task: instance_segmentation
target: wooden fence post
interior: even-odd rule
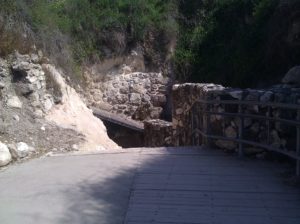
[[[244,118],[245,117],[241,116],[243,112],[243,109],[241,104],[239,104],[239,108],[238,111],[240,115],[239,118],[240,118],[239,129],[238,138],[239,140],[243,140],[243,136],[244,124]],[[238,150],[239,157],[243,157],[244,156],[244,152],[243,147],[244,147],[242,142],[239,142],[239,152]]]
[[[297,158],[296,165],[296,174],[299,178],[300,174],[300,128],[298,125],[297,127],[297,143],[296,148],[297,146],[296,151]],[[300,111],[298,108],[297,113],[297,121],[300,121]]]

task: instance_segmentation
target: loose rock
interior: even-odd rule
[[[10,96],[7,101],[6,103],[8,107],[15,108],[20,108],[18,109],[22,108],[22,103],[18,97],[16,96]]]
[[[12,158],[12,157],[8,148],[4,143],[0,142],[0,167],[8,165],[11,162]]]

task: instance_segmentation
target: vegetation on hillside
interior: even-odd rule
[[[212,0],[194,1],[190,0],[182,2],[184,7],[180,7],[184,19],[180,20],[181,26],[181,30],[175,57],[177,68],[183,79],[187,78],[193,81],[202,82],[215,82],[227,85],[245,86],[253,84],[254,79],[253,76],[263,75],[269,78],[268,67],[264,59],[267,46],[269,22],[278,4],[278,0]]]
[[[76,60],[80,61],[92,56],[97,56],[101,57],[103,52],[101,51],[103,46],[113,44],[116,49],[118,45],[129,45],[143,40],[147,31],[151,29],[160,32],[167,30],[171,32],[176,30],[176,22],[169,17],[170,13],[176,9],[176,4],[171,0],[110,0],[30,0],[15,0],[12,4],[8,4],[9,0],[2,0],[5,2],[1,2],[2,10],[6,12],[20,12],[24,17],[28,21],[35,31],[41,31],[49,33],[54,30],[58,30],[67,35],[72,39],[72,47],[75,48],[73,52]],[[121,53],[117,48],[115,53]]]
[[[72,53],[72,60],[78,65],[85,61],[126,54],[131,49],[139,45],[145,46],[145,42],[150,41],[157,54],[166,55],[164,46],[172,38],[177,37],[177,45],[173,58],[177,78],[182,81],[203,82],[215,82],[232,86],[254,86],[263,83],[271,83],[276,81],[290,67],[299,63],[299,49],[289,50],[284,41],[284,33],[276,36],[275,34],[287,32],[290,20],[289,15],[277,13],[280,0],[12,0],[0,0],[0,13],[7,15],[17,15],[30,24],[34,31],[45,37],[41,43],[59,43],[58,34],[61,33],[65,38],[57,49],[63,48],[67,45]],[[291,0],[288,2],[295,2],[295,8],[299,7],[299,0]],[[46,39],[50,37],[56,37],[54,41]],[[6,45],[9,46],[9,40]],[[146,46],[149,48],[149,42]]]

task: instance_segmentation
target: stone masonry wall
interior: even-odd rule
[[[196,143],[192,141],[193,132],[191,124],[197,122],[200,129],[208,126],[210,130],[210,134],[224,136],[233,138],[237,138],[240,122],[239,118],[233,118],[216,115],[210,116],[210,119],[206,119],[204,114],[200,113],[204,106],[200,103],[193,107],[194,103],[197,99],[210,100],[231,100],[258,101],[264,103],[270,102],[296,104],[300,104],[300,88],[294,85],[285,84],[274,86],[268,89],[261,90],[247,89],[240,89],[226,88],[219,85],[211,84],[183,84],[173,86],[173,141],[174,145],[192,145]],[[284,150],[294,150],[296,144],[295,140],[296,128],[291,126],[276,122],[270,122],[270,140],[267,139],[267,122],[260,120],[246,118],[244,122],[244,139],[258,142],[264,144],[268,144],[274,147]],[[243,113],[247,114],[262,115],[270,113],[270,117],[288,119],[296,119],[297,115],[296,110],[288,110],[272,108],[269,112],[267,106],[244,106]],[[234,142],[218,140],[212,140],[211,144],[227,151],[237,151],[238,145]],[[224,106],[216,104],[212,106],[211,110],[215,112],[219,112],[238,113],[238,106]],[[262,154],[265,150],[251,146],[245,145],[245,152],[249,154]],[[203,144],[203,138],[198,134],[199,141],[196,144]]]
[[[173,131],[171,122],[169,122],[161,120],[149,120],[144,122],[144,135],[145,147],[157,147],[168,146],[172,146],[172,131]]]
[[[88,103],[97,108],[120,114],[123,114],[136,120],[158,119],[161,115],[164,105],[166,104],[167,84],[169,80],[160,73],[143,73],[139,72],[129,73],[124,72],[123,74],[118,74],[107,76],[107,79],[103,80],[94,80],[90,77],[88,81],[89,87],[87,94]]]

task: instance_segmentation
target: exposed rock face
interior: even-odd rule
[[[41,60],[38,55],[33,54],[32,56],[26,55],[22,55],[17,52],[11,56],[10,62],[1,59],[0,66],[0,82],[4,84],[4,86],[2,89],[2,95],[7,107],[20,109],[24,106],[21,98],[28,99],[25,108],[30,109],[36,116],[41,117],[51,109],[54,104],[54,98],[48,91],[46,87],[46,76],[41,66],[41,65],[37,63]]]
[[[57,125],[62,126],[66,128],[72,129],[80,133],[85,136],[85,141],[81,144],[80,148],[83,150],[94,150],[106,148],[109,149],[119,148],[119,146],[111,140],[109,138],[107,135],[106,128],[103,124],[98,118],[94,117],[92,111],[88,109],[74,89],[67,85],[65,81],[61,75],[54,66],[48,64],[44,64],[43,68],[46,72],[56,84],[60,90],[62,96],[61,103],[56,105],[52,109],[46,116],[47,120],[55,122]]]
[[[166,95],[168,79],[160,73],[144,73],[136,72],[134,73],[129,73],[117,74],[108,76],[108,80],[102,80],[97,82],[88,77],[89,87],[90,88],[87,98],[90,104],[95,107],[117,113],[126,115],[138,120],[153,119],[160,118],[163,107],[166,103]]]
[[[96,148],[114,148],[118,147],[115,143],[108,138],[105,128],[101,121],[93,116],[92,113],[81,100],[75,91],[66,84],[60,73],[56,70],[54,66],[48,65],[42,66],[41,61],[42,54],[22,55],[16,52],[5,60],[0,58],[0,141],[7,143],[14,160],[25,159],[47,153],[48,151],[62,152],[88,149],[92,150]],[[10,160],[6,148],[2,146],[3,152],[1,158],[4,158],[2,164],[6,164]],[[51,115],[60,114],[59,119]]]
[[[10,163],[12,159],[12,157],[9,150],[7,146],[1,142],[0,143],[0,167],[3,166],[4,166]]]

